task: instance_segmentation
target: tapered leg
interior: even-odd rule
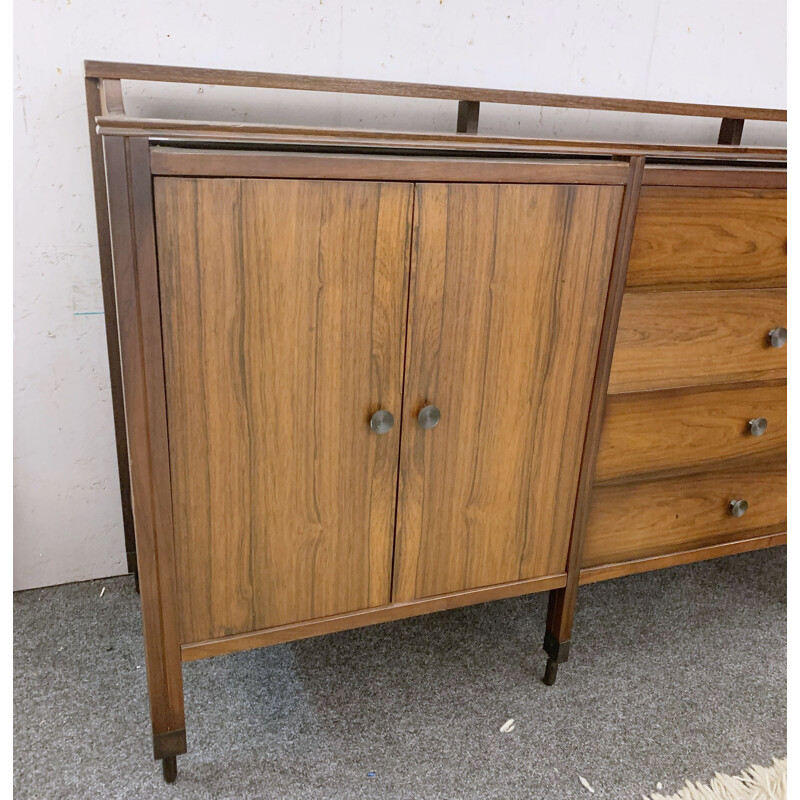
[[[568,585],[566,588],[551,590],[549,597],[547,623],[543,646],[548,658],[543,682],[549,686],[555,683],[559,664],[563,663],[568,660],[571,643],[570,639],[575,608],[575,597],[577,586],[572,587]]]
[[[177,774],[177,758],[174,756],[164,757],[162,761],[163,777],[166,783],[172,783],[176,780]]]
[[[550,686],[554,684],[556,680],[558,667],[558,662],[548,657],[543,682],[545,685]]]

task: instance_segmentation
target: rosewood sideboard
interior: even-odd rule
[[[786,543],[786,149],[740,144],[745,119],[786,122],[786,111],[86,61],[86,88],[126,542],[141,594],[154,749],[168,781],[176,779],[176,756],[186,751],[181,662],[532,592],[550,591],[544,641],[548,685],[568,655],[578,587],[583,583]],[[453,131],[417,133],[130,117],[122,102],[124,80],[209,84],[452,100]],[[717,144],[681,144],[556,140],[481,134],[478,113],[485,102],[721,119]]]

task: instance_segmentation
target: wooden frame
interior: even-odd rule
[[[769,533],[735,541],[702,547],[671,554],[647,557],[631,561],[609,564],[581,569],[579,584],[583,585],[600,581],[639,573],[679,565],[783,545],[787,544],[787,533]]]
[[[786,111],[778,109],[639,100],[522,91],[356,79],[351,79],[232,70],[110,62],[88,60],[83,63],[86,77],[181,83],[196,83],[248,87],[270,88],[335,93],[361,94],[507,104],[670,115],[679,115],[744,120],[787,121]]]
[[[582,552],[604,412],[615,341],[627,273],[627,267],[644,167],[644,157],[636,157],[631,160],[621,213],[600,342],[575,506],[567,565],[567,583],[564,588],[550,591],[544,647],[548,660],[545,682],[551,684],[555,681],[558,664],[565,662],[569,654],[571,633],[576,603]]]
[[[149,166],[149,143],[145,140],[114,139],[105,143],[106,168],[109,181],[108,203],[111,226],[126,418],[130,435],[130,476],[135,512],[138,566],[140,577],[146,655],[155,759],[173,757],[186,751],[175,567],[172,534],[172,516],[166,410],[152,188]]]
[[[213,640],[182,645],[181,651],[183,660],[188,661],[346,630],[490,601],[561,588],[566,585],[567,577],[565,572],[561,574],[462,591],[409,602],[402,602],[325,618],[281,626]]]
[[[627,182],[628,168],[626,163],[620,162],[585,160],[517,159],[509,161],[495,159],[465,158],[436,159],[430,157],[341,154],[315,154],[236,150],[208,150],[155,146],[151,152],[152,175],[194,177],[286,178],[382,181],[527,183],[553,183],[623,185]]]
[[[740,166],[734,167],[682,166],[678,167],[664,164],[648,164],[643,175],[642,186],[672,186],[685,187],[783,189],[787,189],[787,174],[785,169],[769,169]]]
[[[745,540],[624,563],[581,569],[580,565],[613,352],[641,185],[785,188],[785,149],[739,145],[744,119],[786,121],[786,111],[485,90],[481,89],[317,78],[232,71],[86,62],[86,91],[121,492],[129,565],[136,557],[140,574],[155,759],[165,759],[165,776],[174,775],[174,758],[186,750],[181,662],[537,591],[551,591],[544,646],[548,656],[547,683],[554,681],[558,664],[568,657],[578,584],[785,542],[785,534],[754,535]],[[469,590],[200,642],[182,643],[179,633],[164,376],[153,201],[153,176],[258,177],[377,181],[610,184],[625,186],[583,445],[568,557],[562,573]],[[445,99],[458,102],[455,134],[440,134],[349,131],[195,121],[134,119],[125,115],[121,80],[131,79]],[[719,145],[673,145],[577,142],[477,135],[481,102],[723,118]],[[225,143],[224,150],[185,145],[196,141]],[[246,141],[256,149],[230,146]],[[691,157],[702,163],[685,165]]]
[[[86,77],[85,87],[89,120],[89,136],[92,165],[101,278],[104,306],[104,314],[117,454],[117,460],[126,555],[128,571],[136,573],[136,547],[128,459],[128,445],[122,388],[122,379],[118,335],[118,325],[114,295],[114,273],[105,171],[102,139],[96,131],[95,118],[101,114],[105,105],[105,96],[99,79]]]
[[[697,156],[715,159],[760,158],[785,162],[785,148],[741,148],[741,131],[746,119],[786,122],[786,110],[578,96],[573,95],[276,74],[244,71],[132,64],[86,60],[84,67],[102,282],[106,313],[105,318],[125,539],[129,570],[135,570],[135,543],[121,377],[115,308],[112,302],[114,280],[102,146],[102,135],[147,136],[161,135],[170,138],[260,142],[264,144],[309,143],[324,146],[376,147],[389,145],[417,150],[443,147],[458,151],[523,152],[552,154],[630,157],[634,155]],[[457,101],[456,136],[423,135],[328,131],[261,126],[132,119],[125,115],[121,80],[207,84],[452,100]],[[708,147],[610,144],[477,136],[480,102],[624,112],[721,118],[719,145]],[[774,186],[778,173],[762,169],[758,175],[747,169],[732,185]],[[684,171],[683,167],[670,173],[669,168],[646,169],[644,183],[659,184]],[[700,168],[704,174],[698,176],[699,182],[711,179],[713,170]]]

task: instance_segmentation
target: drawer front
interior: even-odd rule
[[[779,190],[716,189],[691,187],[644,187],[641,193],[627,276],[627,287],[642,290],[666,290],[786,287],[786,248],[787,192]]]
[[[717,388],[700,391],[686,390],[615,395],[608,398],[595,475],[597,481],[606,481],[643,474],[685,469],[756,456],[765,459],[786,453],[786,387],[782,384],[777,386],[752,385],[730,389]],[[762,418],[768,422],[763,432],[760,425],[748,423]]]
[[[780,379],[786,377],[786,347],[771,347],[768,338],[769,331],[786,325],[786,291],[781,289],[766,290],[644,293],[626,292],[623,301],[609,384],[610,393],[754,380]]]
[[[786,530],[786,476],[785,463],[759,469],[599,487],[593,493],[583,559],[583,567],[626,561],[746,538],[758,532],[768,533]],[[742,517],[733,516],[729,506],[730,500],[747,500],[748,508]]]

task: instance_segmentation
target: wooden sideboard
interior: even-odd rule
[[[168,781],[176,779],[176,756],[186,751],[181,663],[185,661],[536,591],[550,591],[544,643],[548,685],[568,656],[578,584],[786,542],[786,150],[740,144],[744,119],[786,121],[781,111],[86,61],[86,82],[104,295],[126,537],[140,580],[154,748]],[[454,133],[399,133],[129,117],[123,108],[123,79],[418,97],[458,101]],[[564,141],[478,134],[480,103],[505,103],[721,118],[718,144],[684,145]]]

